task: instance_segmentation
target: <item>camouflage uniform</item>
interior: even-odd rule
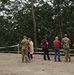
[[[70,39],[66,37],[65,36],[62,40],[62,42],[61,42],[64,50],[65,58],[67,62],[69,58],[69,61],[71,61],[70,54],[70,46],[71,42],[70,44]]]
[[[29,59],[28,58],[28,40],[24,39],[21,41],[21,45],[22,55],[22,62],[24,62],[24,56],[25,58],[26,63]]]

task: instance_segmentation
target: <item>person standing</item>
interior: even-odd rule
[[[71,62],[70,51],[70,47],[71,43],[70,39],[69,39],[67,34],[64,34],[64,37],[61,42],[62,45],[64,50],[65,57],[66,63],[69,59],[69,62]]]
[[[31,38],[28,38],[29,46],[29,50],[30,54],[28,55],[30,59],[33,59],[34,47],[33,40],[32,42]]]
[[[62,61],[60,59],[60,45],[61,43],[59,39],[57,38],[59,37],[55,37],[55,40],[53,41],[54,49],[55,54],[54,55],[54,60],[57,61],[56,57],[57,55],[58,52],[58,62]]]
[[[46,54],[49,61],[50,60],[48,48],[48,42],[45,36],[41,41],[41,44],[42,48],[44,55],[43,53],[44,57],[44,60],[46,60]]]
[[[22,56],[22,62],[24,62],[24,58],[25,56],[25,61],[28,62],[29,62],[28,55],[27,57],[28,53],[28,48],[29,46],[28,41],[26,36],[24,36],[22,42],[21,40],[21,44]]]

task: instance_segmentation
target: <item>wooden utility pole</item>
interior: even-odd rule
[[[34,38],[35,48],[37,48],[37,38],[36,27],[36,22],[35,18],[34,7],[33,0],[31,0],[32,14],[34,27]]]

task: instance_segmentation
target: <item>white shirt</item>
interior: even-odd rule
[[[34,52],[33,42],[31,40],[29,43],[30,50],[30,54],[33,54]]]

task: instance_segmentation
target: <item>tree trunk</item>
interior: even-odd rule
[[[32,12],[33,21],[34,25],[34,38],[35,48],[37,48],[37,38],[36,27],[36,22],[35,18],[34,9],[33,0],[31,0]]]

